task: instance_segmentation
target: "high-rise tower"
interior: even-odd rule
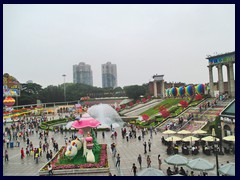
[[[106,64],[102,64],[102,87],[105,88],[109,87],[116,88],[117,86],[117,68],[116,64],[111,64],[111,62],[107,62]]]
[[[90,65],[83,63],[85,62],[81,62],[77,65],[73,65],[73,83],[80,83],[93,86],[93,79],[91,67]]]

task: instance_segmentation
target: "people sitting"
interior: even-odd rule
[[[182,168],[184,167],[180,167],[179,174],[184,175],[182,176],[187,176],[187,175],[184,169]]]
[[[179,151],[178,150],[179,148],[177,144],[175,144],[173,150],[174,154],[178,154]]]
[[[203,153],[207,155],[211,155],[211,152],[209,151],[211,151],[208,146],[204,146],[203,151]]]
[[[168,167],[167,172],[168,177],[169,176],[173,175],[173,173],[170,167]]]
[[[182,153],[185,155],[189,155],[189,151],[187,146],[184,144],[182,147]]]

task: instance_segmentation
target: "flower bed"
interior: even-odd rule
[[[100,144],[101,148],[100,154],[100,158],[99,162],[95,163],[76,164],[59,164],[59,159],[63,156],[64,156],[65,151],[66,147],[64,146],[60,149],[52,159],[50,162],[51,162],[53,171],[55,172],[59,170],[60,173],[60,170],[71,170],[78,169],[87,170],[97,168],[105,168],[109,169],[108,161],[107,156],[107,144]],[[40,169],[39,174],[42,175],[46,174],[48,172],[47,169],[48,163]],[[46,173],[41,173],[41,172],[45,172]]]

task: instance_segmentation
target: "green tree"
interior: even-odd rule
[[[146,88],[143,86],[136,85],[132,85],[130,86],[126,86],[123,88],[125,92],[127,97],[135,100],[139,98],[141,95],[146,95]]]
[[[41,98],[40,97],[40,95],[43,89],[42,90],[42,86],[36,83],[24,83],[26,84],[21,84],[21,90],[20,97],[18,99],[18,105],[32,104],[36,104],[37,99]]]

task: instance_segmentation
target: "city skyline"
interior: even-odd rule
[[[235,51],[235,4],[208,4],[194,5],[180,4],[176,5],[164,4],[147,4],[93,5],[79,4],[75,5],[65,4],[59,5],[3,4],[3,73],[8,73],[16,78],[19,82],[24,83],[30,80],[43,86],[64,84],[62,74],[66,75],[66,83],[73,81],[72,65],[84,62],[91,65],[93,76],[93,86],[102,87],[101,65],[109,61],[117,66],[118,86],[139,85],[149,82],[154,74],[163,74],[166,82],[182,82],[187,84],[192,83],[196,84],[209,82],[207,55],[214,55]],[[213,69],[214,82],[217,82],[217,70]],[[225,67],[223,71],[225,82],[227,72]]]

